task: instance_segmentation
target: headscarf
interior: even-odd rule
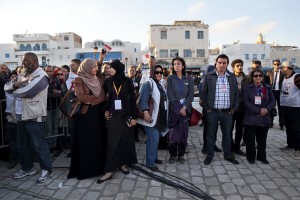
[[[114,60],[110,63],[110,67],[114,69],[116,72],[116,73],[113,77],[112,75],[112,79],[115,85],[118,87],[123,83],[124,83],[126,79],[125,72],[124,73],[125,67],[123,63],[122,63],[118,60]]]
[[[92,72],[92,68],[95,66],[96,62],[95,60],[88,58],[87,57],[80,65],[78,71],[78,75],[88,87],[92,92],[94,96],[99,97],[101,92],[101,86],[98,78],[96,75],[92,75],[91,72]]]
[[[156,83],[159,82],[156,78],[155,74],[155,70],[158,68],[161,68],[162,72],[163,70],[163,69],[161,65],[155,65],[153,68],[152,72],[151,73],[151,77]]]

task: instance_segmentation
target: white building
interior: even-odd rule
[[[125,42],[117,39],[107,42],[102,41],[104,40],[97,40],[86,43],[84,48],[82,48],[82,40],[81,36],[71,32],[60,33],[53,36],[45,33],[27,34],[14,34],[13,37],[16,44],[1,44],[0,57],[0,63],[7,63],[13,70],[17,65],[21,65],[24,54],[31,51],[37,55],[41,66],[45,66],[48,64],[57,66],[68,65],[72,59],[76,58],[82,60],[86,58],[92,58],[99,59],[99,54],[105,43],[106,44],[113,48],[107,54],[105,61],[108,61],[112,59],[118,59],[124,62],[127,72],[127,68],[132,65],[138,65],[138,63],[142,62],[141,43],[135,43]]]
[[[148,32],[149,40],[149,45],[150,49],[155,56],[158,63],[167,64],[171,65],[172,59],[177,56],[184,58],[187,66],[187,68],[198,68],[198,72],[200,66],[208,64],[209,44],[209,26],[200,21],[176,21],[171,25],[165,25],[155,24],[151,25]]]
[[[279,59],[281,62],[288,61],[292,62],[294,65],[300,66],[300,50],[298,47],[294,46],[288,46],[286,45],[284,46],[276,44],[272,44],[274,45],[271,45],[271,58],[272,60],[277,59]]]

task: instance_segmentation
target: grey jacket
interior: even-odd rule
[[[215,96],[216,90],[216,84],[218,76],[215,69],[209,73],[208,72],[204,78],[200,97],[203,103],[203,108],[206,110],[210,110],[214,109]],[[230,89],[230,109],[234,112],[238,109],[239,103],[239,97],[238,84],[235,75],[228,71],[226,72],[230,75],[227,78],[229,83]]]
[[[181,81],[176,75],[170,75],[167,80],[167,93],[169,101],[171,106],[174,107],[179,103],[182,98],[185,98],[185,103],[184,101],[183,106],[186,106],[187,110],[187,111],[190,115],[191,112],[193,99],[194,99],[194,82],[193,78],[188,76],[188,75],[183,76]],[[184,82],[181,86],[180,81]]]

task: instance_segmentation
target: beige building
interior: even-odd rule
[[[199,66],[208,65],[209,47],[209,26],[200,21],[175,21],[172,25],[168,25],[154,24],[150,25],[148,34],[149,38],[149,48],[151,52],[155,55],[157,62],[162,64],[171,66],[171,62],[174,57],[178,56],[184,58],[186,62],[187,68],[198,68],[199,71]],[[192,72],[196,72],[195,70]]]

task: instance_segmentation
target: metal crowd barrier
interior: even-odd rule
[[[58,101],[54,109],[51,108],[47,110],[47,115],[45,123],[45,137],[47,140],[48,144],[50,148],[56,147],[57,143],[59,137],[63,138],[67,138],[70,137],[69,119],[59,111],[58,106]],[[5,106],[6,100],[4,99],[5,100],[0,100],[0,125],[1,125],[0,129],[1,133],[0,138],[0,148],[3,148],[8,147],[8,136],[7,131],[5,127],[6,122],[7,123],[5,111]],[[50,102],[50,105],[52,105],[52,102]]]

